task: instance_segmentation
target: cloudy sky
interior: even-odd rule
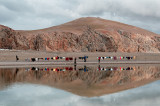
[[[30,30],[46,28],[52,26],[58,25],[81,17],[100,17],[105,19],[118,21],[124,23],[140,27],[151,31],[160,34],[160,0],[0,0],[0,24],[8,26],[14,29],[21,30]]]
[[[78,96],[62,90],[49,87],[41,85],[27,84],[15,84],[11,86],[10,86],[6,89],[0,90],[0,106],[159,106],[160,102],[160,81],[158,81],[151,84],[146,85],[141,87],[128,90],[120,92],[102,96],[98,97],[92,97],[90,98]]]

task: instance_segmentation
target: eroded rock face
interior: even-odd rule
[[[0,25],[0,48],[3,49],[13,49],[24,50],[29,49],[28,44],[29,46],[28,41],[25,36],[19,35],[19,33],[18,33],[14,30],[10,28]],[[17,36],[18,35],[20,36]]]
[[[155,36],[153,39],[156,43],[157,42],[155,45],[158,49],[160,52],[160,37]],[[160,35],[159,34],[159,36],[160,36]]]
[[[148,36],[136,33],[137,34],[133,34],[126,32],[121,32],[120,34],[119,32],[120,38],[119,37],[120,41],[118,43],[119,46],[119,50],[123,52],[159,52],[159,48],[158,43],[160,42],[157,40],[152,39],[157,37],[155,36]]]
[[[0,26],[0,48],[5,49],[15,49],[17,45],[17,43],[15,35],[15,31],[9,28],[4,26]]]
[[[47,29],[32,31],[15,31],[11,29],[4,26],[0,26],[0,48],[9,49],[13,49],[28,50],[28,49],[40,51],[66,51],[70,52],[74,51],[83,52],[93,52],[97,51],[102,52],[160,52],[160,39],[159,35],[153,33],[142,29],[127,25],[111,21],[105,20],[98,18],[81,18],[76,20],[59,26],[53,27]]]
[[[69,32],[55,32],[47,34],[40,34],[33,36],[28,40],[29,42],[30,43],[26,42],[25,46],[26,45],[30,45],[30,47],[28,48],[35,50],[47,50],[47,48],[51,51],[72,51],[93,52],[97,51],[104,52],[116,52],[118,48],[117,45],[112,37],[113,36],[105,35],[107,34],[102,34],[92,29],[88,29],[90,30],[86,30],[80,35],[79,35]]]

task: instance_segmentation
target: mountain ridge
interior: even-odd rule
[[[62,24],[58,26],[55,26],[48,28],[37,30],[23,31],[25,30],[14,30],[10,28],[1,25],[0,28],[0,37],[2,42],[0,44],[0,48],[5,49],[10,49],[29,50],[29,49],[33,50],[52,51],[77,52],[97,52],[95,51],[102,52],[157,52],[155,53],[160,52],[160,37],[159,35],[149,31],[133,26],[113,21],[103,19],[94,17],[87,17],[83,18],[80,18],[67,23]],[[8,41],[12,42],[10,43],[12,44],[7,44]]]
[[[94,24],[92,23],[97,21],[101,22],[105,22],[106,25],[106,23],[111,24],[115,24],[112,26],[118,25],[116,26],[121,25],[127,27],[134,28],[139,30],[143,30],[149,32],[147,33],[151,33],[154,34],[159,35],[155,33],[142,28],[137,27],[132,25],[126,24],[120,22],[109,20],[104,19],[100,18],[92,17],[81,17],[83,18],[79,18],[69,22],[66,22],[66,23],[55,26],[52,26],[47,28],[34,30],[15,30],[18,32],[33,32],[33,31],[37,32],[38,30],[38,32],[42,30],[44,31],[47,30],[61,28],[64,26],[69,26],[70,27],[74,25],[75,23],[77,28],[77,26],[82,26],[80,27],[85,26],[89,26],[90,24]],[[81,22],[82,20],[82,24]]]

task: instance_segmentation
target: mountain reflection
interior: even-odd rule
[[[120,91],[137,87],[154,81],[159,79],[160,77],[160,66],[153,66],[143,65],[139,66],[135,65],[135,66],[131,65],[127,66],[128,65],[113,65],[109,66],[101,65],[103,66],[97,65],[99,66],[55,66],[37,67],[15,68],[1,68],[0,71],[0,85],[1,89],[3,89],[12,84],[17,82],[26,83],[40,84],[50,86],[68,91],[75,94],[88,97],[99,96]]]

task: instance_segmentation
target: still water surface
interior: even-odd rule
[[[145,65],[141,66],[131,65],[127,66],[115,65],[108,66],[102,65],[104,66],[79,66],[75,67],[69,66],[61,66],[53,67],[49,66],[41,67],[36,67],[14,68],[0,68],[0,106],[45,106],[43,105],[50,106],[136,106],[134,105],[141,106],[160,106],[160,80],[159,82],[160,76],[160,65]]]

